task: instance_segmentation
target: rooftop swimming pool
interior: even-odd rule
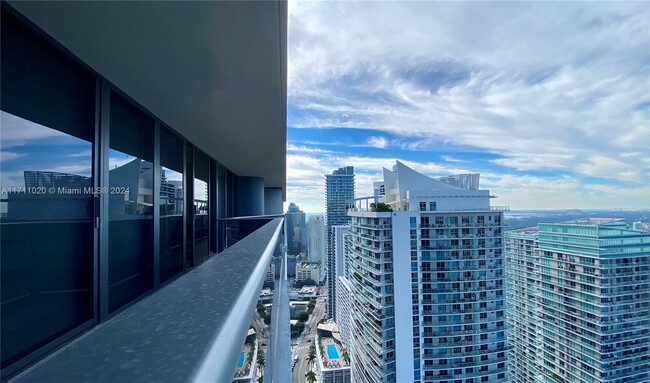
[[[243,367],[246,355],[246,353],[245,352],[241,352],[240,356],[238,361],[237,368],[240,369]]]
[[[328,344],[327,346],[327,350],[328,358],[331,360],[338,359],[339,357],[339,355],[336,346],[333,344]]]

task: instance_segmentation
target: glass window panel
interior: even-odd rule
[[[220,163],[217,167],[217,202],[216,206],[217,212],[217,219],[226,218],[226,170]],[[218,221],[217,236],[218,234],[218,247],[217,251],[219,252],[224,249],[225,241],[225,226],[223,221]]]
[[[164,127],[161,127],[160,147],[161,163],[160,211],[161,215],[160,222],[160,279],[163,283],[183,270],[182,248],[183,244],[183,204],[184,200],[183,195],[183,140]]]
[[[202,180],[195,178],[194,181],[194,196],[195,214],[200,215],[208,215],[208,183]]]
[[[209,253],[209,214],[208,216],[209,203],[208,199],[209,193],[208,187],[209,177],[209,157],[195,148],[194,157],[194,167],[195,171],[194,186],[194,207],[195,211],[194,226],[194,241],[194,253],[195,264],[205,259]]]
[[[2,276],[1,281],[2,311],[2,363],[3,367],[38,347],[92,318],[93,233],[92,214],[91,142],[34,123],[2,111],[1,115],[2,135],[0,225]]]
[[[118,95],[112,93],[110,111],[109,191],[109,292],[109,313],[114,311],[153,287],[153,120],[137,108]]]
[[[183,215],[183,209],[183,140],[164,127],[161,127],[160,149],[161,165],[161,186],[160,190],[161,206],[161,216],[174,215]]]
[[[73,61],[8,12],[0,12],[1,85],[0,140],[0,262],[1,266],[0,289],[0,356],[3,369],[93,318],[93,213],[92,194],[83,189],[92,185],[92,153],[95,123],[95,77]]]

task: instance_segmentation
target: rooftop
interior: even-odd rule
[[[317,356],[319,360],[319,366],[321,371],[325,370],[343,368],[350,368],[350,362],[344,356],[348,353],[339,341],[329,336],[322,336],[316,335],[316,341],[318,345],[318,351]]]
[[[572,220],[564,222],[558,224],[583,225],[591,226],[598,225],[624,224],[626,219],[620,218],[582,218],[580,219]]]

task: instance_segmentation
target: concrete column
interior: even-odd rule
[[[237,203],[236,216],[251,216],[264,215],[265,190],[263,177],[245,177],[239,176],[237,179]]]
[[[265,204],[264,205],[264,212],[266,215],[279,214],[283,214],[283,201],[282,188],[274,188],[268,187],[264,189]]]

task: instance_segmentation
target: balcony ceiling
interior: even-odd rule
[[[11,5],[87,64],[169,125],[238,175],[264,177],[266,187],[282,187],[284,193],[286,182],[286,61],[287,11],[286,2],[249,1],[189,2],[26,2],[10,1]]]

